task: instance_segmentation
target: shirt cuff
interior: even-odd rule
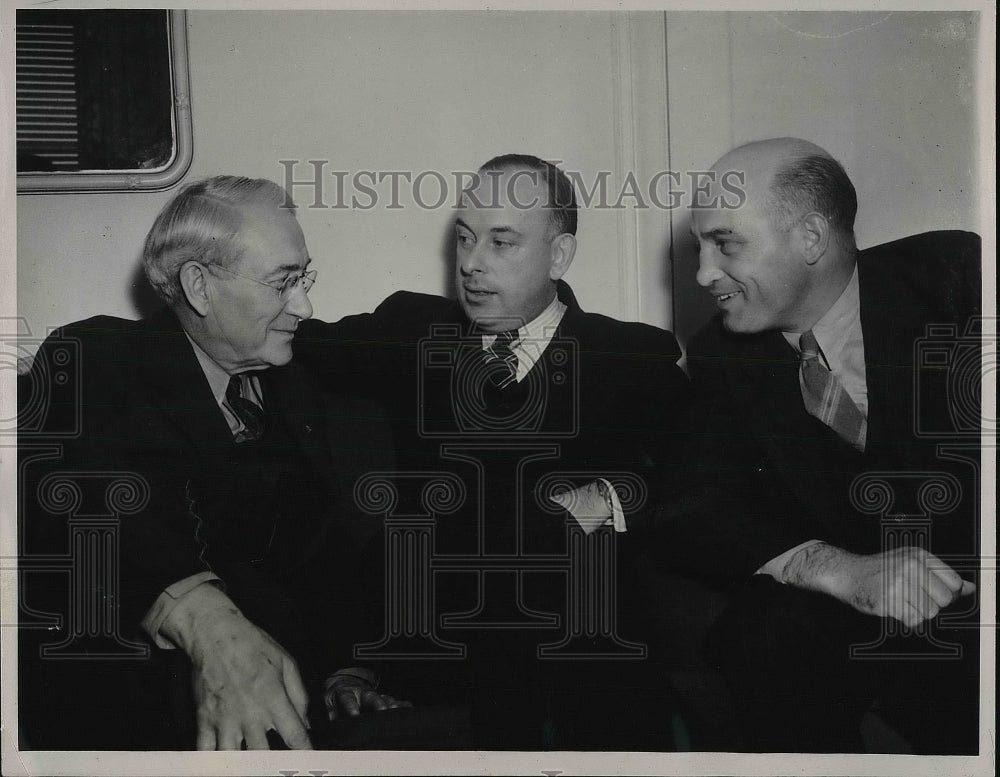
[[[782,584],[787,584],[787,582],[783,577],[783,570],[791,558],[800,550],[823,541],[814,539],[802,543],[796,546],[767,562],[758,569],[754,574],[764,574],[769,575]]]
[[[626,531],[625,518],[619,498],[614,488],[607,479],[600,478],[583,486],[553,495],[550,499],[571,514],[588,536],[602,526],[613,525],[617,533]]]
[[[612,524],[616,532],[622,533],[627,532],[627,527],[623,510],[618,495],[612,484],[604,478],[600,478],[599,481],[604,484],[607,494],[610,499],[612,511],[612,518],[607,522]]]
[[[217,581],[221,583],[221,579],[213,572],[205,571],[185,578],[167,587],[158,597],[141,622],[142,627],[158,647],[166,649],[175,649],[175,645],[159,634],[162,625],[182,597],[197,587],[205,583]]]
[[[377,690],[380,680],[379,675],[371,670],[358,667],[351,667],[336,671],[331,676],[327,678],[324,684],[324,703],[328,711],[334,709],[334,695],[340,687],[354,685],[358,679],[372,686],[370,690]]]

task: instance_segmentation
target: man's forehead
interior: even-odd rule
[[[691,220],[690,231],[694,236],[713,234],[734,233],[738,231],[740,219],[734,209],[710,208],[692,208],[691,210]]]
[[[530,200],[524,203],[506,201],[500,204],[477,200],[473,195],[466,195],[455,212],[455,223],[476,231],[481,229],[525,231],[539,227],[549,228],[551,212],[539,203],[534,203]]]
[[[239,232],[239,238],[244,247],[243,260],[251,262],[256,265],[261,265],[258,269],[270,272],[282,267],[299,266],[308,261],[308,256],[304,236],[296,218],[292,211],[269,204],[264,205],[252,203],[241,207],[242,221]]]
[[[548,204],[549,196],[548,187],[541,172],[526,168],[506,168],[497,170],[482,170],[464,191],[461,200],[462,205],[466,207],[514,207],[524,211],[534,210]]]

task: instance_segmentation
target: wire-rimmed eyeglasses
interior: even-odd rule
[[[279,299],[285,300],[289,298],[295,289],[300,287],[307,294],[317,279],[318,272],[314,270],[290,274],[280,281],[265,282],[215,263],[211,263],[207,266],[215,267],[233,275],[272,289],[276,291]]]

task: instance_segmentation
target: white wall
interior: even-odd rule
[[[323,201],[336,203],[334,170],[356,171],[437,171],[453,182],[451,171],[471,171],[496,153],[525,152],[556,160],[590,180],[601,170],[619,172],[636,159],[661,166],[666,154],[663,16],[659,12],[625,16],[610,13],[386,12],[192,12],[188,12],[194,157],[188,179],[227,172],[285,180],[281,159],[300,159],[295,178],[311,178],[314,170],[305,160],[327,160]],[[152,193],[22,196],[18,198],[18,303],[34,332],[99,312],[134,318],[147,307],[133,290],[142,238],[157,213],[173,192]],[[451,293],[449,205],[432,211],[417,207],[404,183],[399,200],[402,210],[387,209],[391,192],[388,179],[377,188],[384,198],[371,210],[312,208],[315,190],[298,186],[299,217],[321,278],[311,293],[317,316],[328,318],[368,310],[396,289]],[[662,268],[660,245],[667,225],[664,213],[630,219],[617,210],[582,213],[576,261],[568,276],[584,308],[628,319],[640,315],[638,245]],[[660,280],[657,292],[643,297],[657,321],[668,321],[668,285]],[[429,177],[422,192],[425,203],[437,199],[438,185]],[[641,121],[637,104],[655,131],[635,132]],[[632,98],[631,79],[641,93]]]
[[[862,247],[930,228],[977,229],[975,128],[975,17],[966,13],[846,13],[586,12],[190,12],[188,16],[195,144],[190,179],[224,172],[283,179],[280,159],[329,159],[326,170],[469,171],[494,154],[518,150],[561,161],[591,182],[600,170],[611,171],[611,200],[629,169],[642,184],[666,167],[681,172],[705,168],[734,144],[760,137],[794,134],[814,140],[842,160],[857,185],[861,205],[857,236]],[[99,312],[134,318],[148,307],[135,291],[138,252],[149,224],[173,192],[75,195],[24,195],[17,197],[18,307],[34,332]],[[370,309],[395,289],[449,293],[449,211],[416,208],[403,189],[402,210],[387,210],[385,198],[372,211],[312,209],[310,192],[299,187],[300,218],[321,278],[311,295],[318,315],[327,318]],[[696,285],[684,211],[590,209],[582,213],[577,260],[568,277],[585,309],[670,326],[685,338],[711,312]],[[327,176],[325,199],[332,201],[333,176]],[[674,267],[670,264],[670,235],[675,237]],[[305,178],[312,169],[303,163],[295,174]]]
[[[670,125],[670,164],[677,169],[705,169],[733,146],[756,139],[779,136],[799,136],[821,145],[843,163],[857,190],[860,207],[855,231],[861,248],[936,228],[979,231],[976,93],[977,14],[965,12],[883,13],[714,13],[670,12],[666,13]],[[697,264],[688,233],[690,220],[686,212],[673,213],[676,326],[680,337],[689,336],[712,309],[693,279]]]

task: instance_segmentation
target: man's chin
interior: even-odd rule
[[[736,335],[743,335],[748,336],[761,333],[772,328],[758,322],[741,317],[735,316],[731,313],[724,311],[722,319],[722,325],[727,332]]]
[[[493,332],[502,331],[503,327],[497,325],[497,317],[491,314],[485,305],[472,305],[462,302],[462,309],[467,319],[475,326],[478,331],[485,332]]]
[[[291,347],[284,349],[277,349],[267,354],[264,360],[268,367],[279,367],[287,364],[293,359],[293,352]]]
[[[725,330],[732,334],[750,334],[753,330],[747,326],[748,322],[740,317],[735,315],[730,311],[722,311],[722,324]]]

